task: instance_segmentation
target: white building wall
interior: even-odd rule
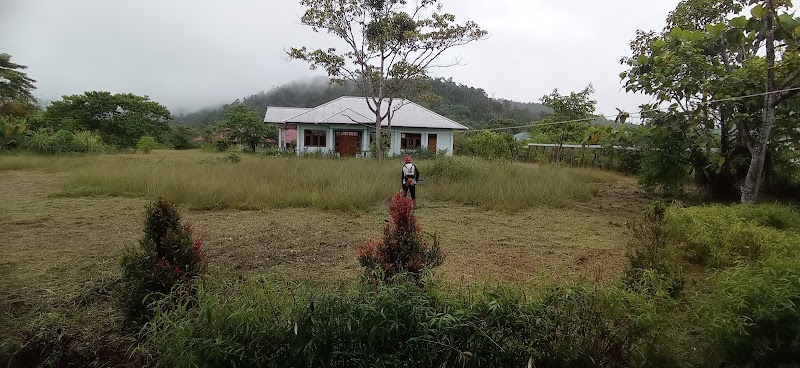
[[[297,153],[333,152],[335,147],[335,131],[339,130],[350,131],[362,131],[362,151],[367,151],[369,148],[369,137],[374,130],[358,126],[319,125],[313,124],[298,124]],[[453,156],[453,131],[447,130],[416,129],[406,128],[393,128],[391,132],[391,138],[388,154],[395,156],[400,155],[401,151],[401,134],[406,133],[414,133],[421,134],[422,144],[422,149],[427,149],[429,134],[437,134],[437,150],[445,150],[448,156]],[[305,147],[304,142],[305,130],[326,130],[326,147]]]

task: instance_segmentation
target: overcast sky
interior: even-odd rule
[[[28,75],[37,80],[37,96],[44,99],[56,99],[63,95],[99,90],[147,95],[178,112],[230,101],[297,79],[320,75],[323,71],[312,71],[301,61],[288,61],[283,51],[293,46],[329,47],[335,40],[298,23],[304,9],[297,0],[139,0],[135,1],[83,0],[0,0],[0,52],[10,53],[15,62],[29,66]],[[591,82],[595,87],[599,113],[610,114],[618,107],[631,111],[648,99],[621,91],[619,58],[629,55],[628,43],[638,29],[662,29],[668,12],[677,5],[678,0],[443,0],[446,11],[454,13],[460,21],[473,20],[491,33],[490,38],[457,49],[444,56],[444,60],[461,59],[465,65],[434,71],[435,76],[450,77],[460,83],[484,89],[490,96],[532,103],[557,88],[562,92],[580,90]]]

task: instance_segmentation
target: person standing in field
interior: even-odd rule
[[[405,198],[410,193],[412,201],[416,204],[416,194],[415,187],[420,177],[420,173],[416,165],[412,163],[412,160],[410,156],[406,156],[404,160],[404,164],[402,168],[402,186]]]

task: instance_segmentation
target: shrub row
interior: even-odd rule
[[[259,281],[236,286],[226,285],[199,288],[196,306],[162,311],[146,327],[147,344],[162,365],[176,367],[377,367],[521,367],[526,366],[575,367],[670,366],[674,356],[663,349],[658,319],[652,304],[641,296],[615,288],[592,288],[580,287],[554,288],[530,294],[517,290],[505,289],[477,292],[445,293],[433,287],[402,285],[359,286],[337,292],[288,291],[284,285],[267,281]]]

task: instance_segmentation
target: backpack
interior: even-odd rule
[[[405,164],[403,167],[403,176],[407,178],[414,178],[416,173],[416,168],[414,164]]]

